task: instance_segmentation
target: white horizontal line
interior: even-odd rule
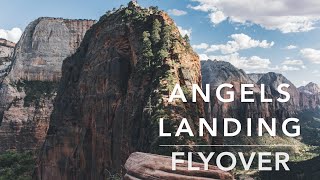
[[[191,147],[189,146],[194,147],[289,147],[298,146],[300,145],[296,145],[280,144],[277,144],[273,145],[158,145],[161,147],[174,147],[172,146],[179,147]]]

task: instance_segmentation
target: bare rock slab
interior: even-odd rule
[[[136,152],[131,154],[125,164],[125,168],[127,172],[124,177],[125,180],[156,179],[179,180],[181,179],[186,180],[204,180],[221,179],[225,180],[229,179],[233,179],[233,177],[230,173],[223,171],[219,169],[215,166],[209,165],[209,170],[203,170],[203,164],[193,162],[193,166],[200,167],[201,170],[193,171],[195,170],[188,170],[188,165],[186,160],[184,164],[177,164],[177,170],[173,171],[172,168],[172,162],[171,157],[151,154],[138,152]]]

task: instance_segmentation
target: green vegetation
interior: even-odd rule
[[[33,154],[30,152],[25,152],[21,153],[10,151],[0,154],[0,180],[27,180],[32,179],[32,173],[35,167],[35,160]]]
[[[150,33],[148,31],[144,31],[142,35],[143,39],[143,49],[142,54],[144,59],[145,58],[148,62],[148,66],[150,66],[150,62],[152,59],[153,58],[152,45],[150,38]]]
[[[161,37],[160,39],[161,28],[162,24],[160,23],[158,19],[155,19],[153,23],[152,31],[152,35],[151,38],[154,44],[156,44],[160,41]]]
[[[49,98],[53,96],[57,89],[57,82],[41,81],[18,81],[18,82],[16,85],[17,90],[21,92],[23,90],[25,91],[26,95],[24,99],[24,106],[27,107],[32,106],[30,105],[34,104],[36,108],[39,108],[41,103],[41,100],[47,98]]]
[[[169,24],[165,22],[166,17],[162,16],[163,11],[159,11],[157,7],[142,8],[134,2],[129,2],[128,7],[122,7],[118,10],[114,10],[103,16],[100,20],[107,20],[116,24],[122,23],[125,26],[129,26],[130,30],[135,33],[134,38],[141,37],[138,45],[137,56],[138,60],[131,78],[136,79],[135,83],[142,85],[149,83],[147,86],[144,86],[143,105],[141,114],[137,115],[137,118],[141,118],[143,122],[145,122],[147,127],[152,129],[146,139],[150,142],[151,147],[147,147],[146,151],[150,151],[157,154],[164,154],[169,155],[173,151],[188,151],[189,146],[178,149],[175,147],[163,147],[159,148],[159,144],[189,144],[193,142],[200,144],[204,143],[201,138],[196,138],[187,136],[175,137],[159,137],[158,131],[159,119],[164,118],[164,123],[167,131],[175,132],[178,127],[180,121],[179,116],[185,116],[189,119],[199,115],[199,111],[189,112],[190,109],[197,109],[196,103],[172,104],[168,104],[163,100],[173,88],[176,83],[179,83],[180,78],[176,68],[183,68],[179,60],[179,52],[185,48],[188,52],[189,37],[184,38],[176,34],[178,31],[174,24]],[[190,91],[186,91],[188,98],[191,98]],[[197,128],[196,122],[189,122],[196,125],[194,128]],[[185,91],[188,88],[184,87]]]

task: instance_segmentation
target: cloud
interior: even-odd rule
[[[257,56],[245,57],[240,57],[238,53],[233,53],[233,54],[217,56],[209,56],[209,59],[213,59],[221,61],[225,61],[229,62],[235,66],[235,67],[246,70],[256,70],[269,69],[269,66],[271,63],[269,59],[265,59]]]
[[[168,14],[175,16],[182,16],[187,14],[187,12],[182,10],[174,9],[169,9],[168,12]]]
[[[284,65],[282,66],[277,66],[273,69],[276,71],[297,71],[302,70],[298,67]]]
[[[189,35],[187,36],[191,37],[192,29],[191,28],[189,29],[184,29],[180,26],[178,26],[178,28],[182,36]]]
[[[16,43],[18,42],[22,34],[22,30],[19,28],[11,28],[13,29],[9,30],[0,29],[0,38],[2,38],[13,42]]]
[[[289,50],[291,49],[295,49],[298,48],[298,47],[294,45],[290,45],[284,48]]]
[[[222,11],[217,11],[215,12],[214,12],[209,15],[211,22],[215,23],[213,24],[218,24],[223,21],[227,19],[227,18]]]
[[[286,65],[304,65],[303,61],[301,60],[286,60],[281,64]]]
[[[269,58],[262,58],[258,56],[244,57],[240,56],[239,53],[233,53],[231,54],[214,56],[216,55],[209,56],[205,54],[200,54],[200,60],[206,60],[210,59],[214,60],[225,61],[230,63],[236,67],[240,69],[242,69],[248,72],[253,72],[251,73],[257,72],[261,73],[262,72],[267,72],[271,71],[283,73],[285,71],[296,71],[301,70],[300,66],[291,65],[287,65],[283,64],[279,66],[279,65],[273,66]]]
[[[206,43],[202,43],[197,45],[193,45],[191,46],[195,49],[206,49],[210,46]]]
[[[209,15],[211,22],[215,25],[227,19],[231,22],[235,23],[246,24],[246,25],[254,23],[271,30],[279,30],[284,33],[311,31],[320,20],[320,1],[316,0],[295,1],[289,0],[272,0],[274,1],[266,0],[225,0],[221,1],[217,0],[191,0],[197,3],[195,6],[189,5],[188,7],[195,10],[207,12]],[[222,17],[220,18],[211,18],[213,17]],[[220,16],[216,16],[218,12]]]
[[[221,51],[222,54],[229,54],[234,53],[240,50],[253,48],[257,47],[264,48],[269,48],[273,46],[274,44],[274,42],[267,42],[267,40],[263,40],[261,41],[252,39],[250,36],[240,33],[242,34],[233,34],[230,36],[233,40],[232,41],[228,41],[226,44],[212,45],[205,51],[208,52]]]
[[[318,50],[310,48],[306,48],[301,50],[300,51],[301,55],[306,59],[312,62],[312,63],[319,64],[320,64],[320,50]]]
[[[200,61],[201,60],[206,60],[211,59],[205,54],[199,54]]]

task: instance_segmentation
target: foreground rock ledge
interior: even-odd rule
[[[233,177],[230,173],[223,171],[219,169],[215,166],[210,165],[209,170],[205,170],[193,171],[187,170],[187,161],[183,164],[177,164],[177,170],[173,171],[171,167],[172,165],[171,157],[137,152],[136,153],[132,153],[128,159],[125,164],[125,168],[127,172],[124,177],[125,180],[154,179],[159,179],[176,180],[180,179],[189,180],[202,180],[223,179],[221,180],[233,179]],[[203,164],[199,163],[193,163],[194,166],[200,167],[200,169],[203,169]]]

